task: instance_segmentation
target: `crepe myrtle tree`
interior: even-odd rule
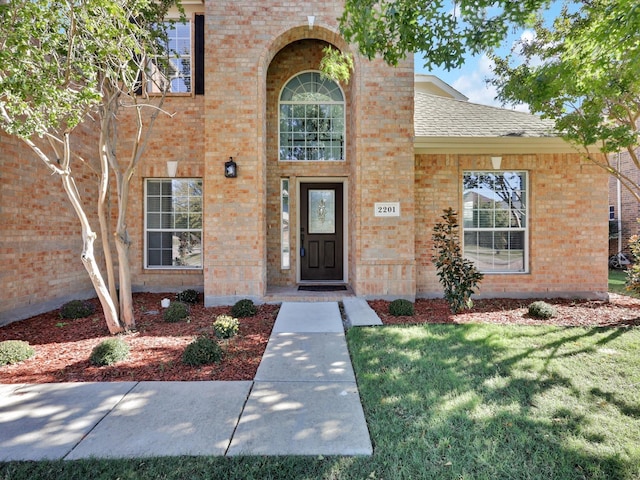
[[[540,18],[534,24],[534,38],[517,43],[510,55],[505,58],[494,56],[495,76],[491,82],[498,88],[498,99],[511,104],[527,103],[532,112],[555,121],[555,129],[590,160],[605,169],[614,176],[640,201],[640,188],[637,182],[640,159],[638,155],[640,106],[640,5],[636,0],[591,0],[587,2],[567,3],[550,27]],[[627,151],[636,168],[629,174],[620,170],[613,155],[600,155]]]
[[[0,7],[0,129],[21,139],[61,182],[63,188],[80,222],[83,242],[81,258],[103,308],[108,328],[112,334],[134,328],[129,260],[129,244],[126,216],[131,178],[142,157],[156,118],[162,113],[163,94],[150,98],[142,92],[141,83],[150,58],[167,57],[164,16],[176,0],[4,0]],[[83,124],[99,127],[99,139],[95,155],[83,159],[71,140]],[[96,194],[83,199],[77,186],[74,167],[81,162],[92,168],[98,178]],[[125,140],[132,147],[123,153],[118,135],[117,114],[124,110],[132,111],[136,124],[132,137]],[[96,260],[93,244],[98,237],[87,212],[89,202],[97,202],[100,237],[105,259],[106,281]],[[117,217],[114,228],[107,216],[107,200],[110,194],[117,202]],[[117,281],[111,249],[111,237],[116,248],[118,271]],[[112,195],[110,180],[115,178],[116,196]]]

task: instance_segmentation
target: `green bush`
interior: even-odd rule
[[[435,225],[433,234],[434,248],[438,253],[432,257],[437,268],[437,274],[444,289],[444,296],[448,303],[452,312],[457,313],[466,308],[471,308],[473,304],[471,296],[483,277],[472,262],[462,256],[462,251],[460,246],[459,227],[457,220],[457,214],[452,208],[444,209],[443,220]]]
[[[640,236],[634,235],[628,240],[632,258],[631,265],[629,265],[626,271],[626,290],[636,295],[640,294]]]
[[[200,336],[186,347],[182,357],[182,360],[184,364],[192,366],[198,366],[220,362],[223,356],[223,351],[217,341],[206,336]]]
[[[413,303],[408,300],[402,299],[396,299],[390,303],[389,308],[389,313],[394,316],[414,316],[414,307]]]
[[[32,357],[35,355],[35,351],[27,342],[19,340],[8,340],[6,341],[0,342],[0,366],[19,363]]]
[[[257,313],[257,309],[252,300],[248,299],[242,299],[237,302],[231,309],[231,314],[233,317],[240,318],[249,317],[253,316]]]
[[[537,318],[544,319],[548,319],[556,316],[556,309],[551,305],[543,301],[535,301],[529,305],[528,312],[530,316]]]
[[[176,295],[176,301],[190,304],[194,304],[198,303],[200,295],[199,292],[193,289],[188,289],[181,292]]]
[[[226,339],[231,338],[237,334],[239,330],[239,323],[238,319],[233,317],[229,315],[218,315],[214,323],[213,322],[213,327],[215,334],[218,338]]]
[[[66,319],[73,319],[84,318],[95,313],[95,309],[94,305],[90,302],[82,300],[73,300],[64,304],[60,309],[60,317]]]
[[[189,313],[189,309],[188,305],[182,302],[172,302],[169,306],[164,312],[163,317],[165,321],[171,323],[175,323],[180,321],[188,317]]]
[[[115,337],[103,341],[94,348],[90,356],[90,363],[99,366],[104,366],[111,365],[127,358],[129,353],[129,346],[125,341],[120,338]]]

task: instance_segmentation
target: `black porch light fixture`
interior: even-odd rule
[[[233,157],[229,157],[229,161],[225,162],[225,177],[230,178],[236,178],[237,176],[237,164],[234,162]]]

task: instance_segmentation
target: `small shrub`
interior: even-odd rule
[[[206,336],[200,336],[186,347],[182,357],[182,360],[184,364],[192,366],[197,366],[220,362],[223,355],[223,351],[217,341]]]
[[[556,309],[551,305],[543,301],[537,301],[530,304],[528,310],[530,316],[537,318],[544,319],[548,319],[556,316]]]
[[[471,297],[483,277],[471,261],[463,257],[460,244],[459,227],[457,219],[457,214],[452,208],[444,209],[441,221],[434,226],[432,237],[437,254],[432,257],[437,269],[437,273],[444,290],[444,297],[448,303],[452,312],[457,313],[466,308],[471,308],[473,304]]]
[[[632,258],[631,265],[629,265],[626,271],[626,290],[636,295],[640,294],[640,236],[634,235],[628,240]]]
[[[91,302],[80,300],[73,300],[66,303],[60,308],[60,317],[66,319],[73,319],[84,318],[95,313],[95,308]]]
[[[408,300],[402,299],[396,299],[390,303],[389,308],[389,313],[394,316],[414,316],[414,307],[413,303]]]
[[[190,304],[194,304],[198,303],[199,299],[199,292],[193,289],[188,289],[181,292],[176,295],[176,301]]]
[[[35,351],[27,342],[19,340],[8,340],[6,341],[0,342],[0,366],[15,364],[31,358],[35,355]]]
[[[233,317],[229,315],[218,315],[214,323],[213,322],[213,327],[215,334],[218,338],[225,339],[231,338],[237,334],[239,330],[239,323],[238,319]]]
[[[242,299],[237,302],[231,309],[231,314],[233,317],[240,318],[249,317],[253,316],[257,313],[257,309],[252,300],[248,299]]]
[[[120,338],[110,338],[103,341],[94,348],[90,356],[90,363],[99,366],[105,366],[114,364],[127,358],[129,353],[129,346],[125,341]]]
[[[163,317],[165,321],[171,323],[175,323],[180,321],[188,317],[189,313],[189,309],[188,305],[182,302],[172,302],[168,308],[164,312]]]

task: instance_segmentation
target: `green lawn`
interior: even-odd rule
[[[0,465],[0,479],[230,479],[545,479],[639,479],[640,471],[640,329],[596,329],[479,325],[427,325],[350,329],[347,337],[374,446],[374,456],[361,458],[341,457],[311,458],[300,457],[194,458],[189,457],[103,461],[12,462]]]
[[[625,287],[626,279],[626,271],[622,270],[609,269],[609,292],[632,296],[637,297],[637,295],[634,295],[627,291]]]

